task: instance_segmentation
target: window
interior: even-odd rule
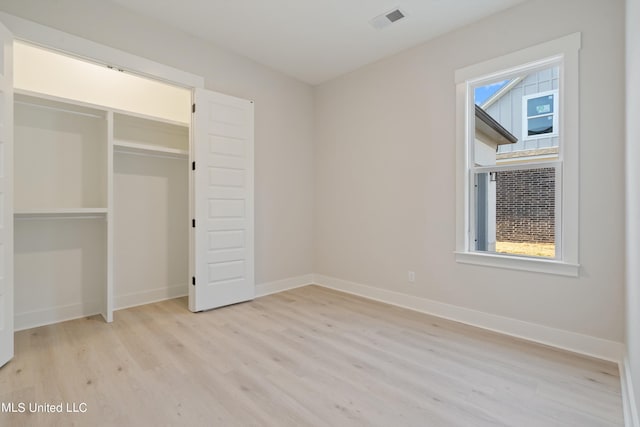
[[[580,45],[580,34],[575,34],[456,71],[458,118],[457,204],[458,210],[456,252],[456,260],[460,262],[574,276],[578,274],[578,228],[578,52]]]
[[[522,110],[527,114],[523,114],[523,139],[531,139],[558,135],[558,90],[524,96]]]

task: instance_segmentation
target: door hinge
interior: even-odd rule
[[[192,105],[192,113],[195,113],[196,111],[196,105],[194,102]]]
[[[196,286],[195,285],[196,283],[196,279],[195,276],[192,276],[192,285]]]
[[[194,219],[192,219],[192,227],[195,228],[196,226],[196,220]]]
[[[192,163],[192,170],[194,170],[195,172],[196,168],[196,163],[194,160]]]

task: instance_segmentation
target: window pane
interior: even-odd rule
[[[553,95],[548,95],[540,97],[527,99],[527,117],[542,115],[543,114],[550,114],[554,112],[553,107],[554,102]]]
[[[549,115],[551,116],[546,116],[528,119],[528,136],[553,133],[553,116]]]
[[[495,252],[508,254],[555,258],[555,206],[556,168],[527,169],[476,174],[476,236],[475,247],[477,251]]]

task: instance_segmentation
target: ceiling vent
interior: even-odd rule
[[[373,27],[377,29],[382,29],[402,19],[406,16],[404,12],[397,8],[392,10],[373,18],[370,22]]]

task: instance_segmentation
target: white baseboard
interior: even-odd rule
[[[620,362],[619,365],[622,393],[623,406],[625,423],[625,427],[640,427],[640,419],[638,415],[638,409],[636,405],[635,395],[628,357],[625,356]]]
[[[260,284],[256,285],[255,296],[260,297],[275,293],[308,285],[314,284],[314,274],[308,274],[306,275],[298,276],[280,280]]]
[[[602,359],[617,363],[621,360],[624,353],[624,344],[586,335],[554,328],[457,306],[396,292],[322,275],[314,275],[314,284],[413,310],[497,332],[503,334]]]
[[[102,306],[100,302],[89,302],[85,303],[74,304],[20,313],[15,313],[14,320],[14,331],[18,331],[56,323],[94,315],[101,313]]]
[[[156,302],[186,296],[188,293],[188,285],[186,284],[177,285],[147,290],[140,292],[124,294],[115,296],[114,306],[114,310],[119,310]]]

